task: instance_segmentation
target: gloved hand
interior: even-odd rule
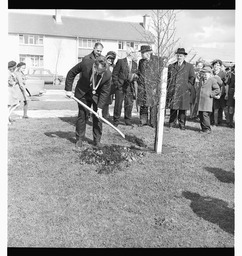
[[[66,97],[71,98],[72,94],[73,95],[72,91],[65,91],[66,93]]]
[[[98,118],[101,117],[102,117],[102,109],[100,108],[98,108],[97,111]]]

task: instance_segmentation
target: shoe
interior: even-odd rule
[[[210,134],[211,132],[211,131],[207,129],[208,130],[203,130],[201,131],[205,134]]]
[[[116,127],[118,127],[119,123],[119,121],[113,121],[113,125]]]
[[[82,140],[78,140],[75,145],[75,148],[78,149],[82,148],[83,147],[83,143]]]
[[[133,126],[130,121],[127,121],[125,122],[126,126]]]
[[[94,146],[100,148],[104,147],[104,145],[102,143],[94,141]]]
[[[139,123],[138,126],[138,127],[142,127],[148,125],[148,124]]]
[[[169,123],[169,128],[176,128],[176,125],[172,123]]]
[[[26,115],[22,117],[24,119],[28,119],[30,117]]]
[[[179,124],[180,131],[181,130],[185,130],[185,128],[186,130],[185,125],[181,125]]]

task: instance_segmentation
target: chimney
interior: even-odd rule
[[[54,18],[56,22],[56,23],[61,24],[62,22],[60,10],[56,9],[55,8],[55,13]]]
[[[143,16],[143,26],[145,30],[149,30],[150,24],[150,16],[146,14]]]

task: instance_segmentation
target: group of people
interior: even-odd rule
[[[25,86],[25,82],[26,80],[25,76],[24,71],[26,68],[26,64],[23,62],[18,63],[18,64],[14,61],[9,61],[8,64],[8,124],[11,124],[13,120],[12,121],[11,115],[15,109],[21,105],[21,102],[23,102],[23,118],[28,118],[27,112],[28,110],[28,100],[30,95],[28,91]]]
[[[222,69],[223,65],[222,61],[218,59],[212,61],[211,65],[207,64],[202,61],[197,61],[195,69],[192,64],[186,62],[185,57],[187,54],[184,48],[179,48],[176,53],[177,55],[177,61],[168,67],[167,107],[170,108],[169,126],[174,127],[178,121],[180,129],[185,130],[186,116],[186,111],[190,109],[190,118],[199,118],[201,127],[201,132],[207,133],[211,133],[211,125],[219,126],[223,120],[223,113],[225,116],[227,125],[232,128],[234,127],[234,116],[235,98],[234,94],[235,90],[235,65],[232,66],[231,70],[227,70],[228,72]]]
[[[120,125],[120,120],[123,104],[124,106],[124,117],[125,125],[132,126],[132,111],[135,99],[137,110],[139,106],[139,126],[149,125],[155,128],[157,117],[157,109],[159,102],[161,75],[165,62],[165,58],[159,58],[153,54],[152,48],[148,45],[142,45],[139,51],[142,57],[137,64],[136,57],[136,53],[132,47],[127,49],[127,56],[115,62],[117,55],[114,51],[110,51],[104,56],[102,55],[103,47],[102,43],[98,42],[94,45],[93,51],[82,59],[83,60],[69,70],[66,77],[65,86],[66,96],[71,98],[74,78],[78,75],[80,76],[75,88],[75,97],[97,112],[97,116],[93,114],[93,137],[94,145],[101,147],[102,123],[98,116],[110,119],[109,106],[114,102],[113,120],[114,127]],[[185,60],[187,54],[184,48],[179,48],[175,51],[177,61],[168,66],[167,84],[166,107],[170,109],[169,126],[170,128],[178,126],[182,130],[186,130],[187,111],[190,110],[190,118],[199,118],[202,133],[211,133],[211,125],[219,126],[225,114],[227,126],[234,128],[235,95],[235,65],[226,70],[222,69],[223,62],[217,58],[209,65],[199,60],[195,66]],[[28,100],[29,93],[25,86],[25,77],[24,72],[26,65],[23,61],[18,64],[14,61],[10,61],[8,64],[9,75],[8,79],[9,99],[8,105],[9,113],[9,123],[11,123],[11,114],[23,101],[23,118],[27,118]],[[78,115],[76,123],[76,147],[81,149],[85,135],[87,123],[90,117],[89,111],[82,105],[78,103]]]
[[[212,77],[214,77],[219,86],[219,90],[220,90],[219,94],[214,97],[212,103],[212,110],[209,116],[210,121],[210,125],[215,126],[219,126],[223,121],[223,116],[225,116],[225,120],[228,127],[234,128],[234,121],[235,99],[235,65],[225,68],[221,60],[217,59],[212,61],[211,65],[207,65],[202,61],[197,61],[195,70],[196,77],[194,87],[195,85],[195,97],[190,102],[190,117],[195,119],[198,115],[198,103],[199,103],[201,87],[205,78],[203,74],[203,69],[209,68]]]
[[[74,95],[90,108],[92,106],[93,110],[97,112],[98,116],[101,116],[107,119],[110,118],[109,107],[115,98],[113,117],[113,123],[116,127],[120,125],[120,120],[123,104],[124,106],[124,117],[125,125],[129,126],[133,126],[132,121],[132,111],[135,99],[140,108],[140,122],[139,126],[148,125],[155,126],[156,114],[156,109],[153,105],[154,99],[157,94],[156,92],[157,86],[150,87],[150,82],[151,74],[154,70],[156,60],[152,58],[152,48],[148,45],[142,45],[140,50],[142,57],[138,65],[135,59],[137,54],[132,47],[127,49],[127,56],[114,62],[117,56],[115,52],[111,51],[104,56],[101,55],[104,46],[98,41],[94,46],[93,51],[88,55],[84,57],[81,61],[68,71],[66,78],[65,85],[66,96],[71,97],[74,78],[79,74],[79,79],[76,85]],[[82,105],[78,103],[78,115],[76,125],[76,147],[81,148],[83,144],[83,140],[85,136],[86,127],[89,117],[89,111]],[[101,147],[102,123],[98,117],[93,114],[93,137],[94,145]]]
[[[137,64],[135,57],[136,52],[130,47],[127,51],[127,57],[115,61],[117,56],[115,52],[111,51],[106,54],[106,56],[102,56],[103,45],[98,41],[94,46],[93,51],[88,55],[84,57],[82,61],[69,70],[66,77],[65,88],[67,97],[71,97],[74,78],[79,74],[80,77],[75,88],[75,96],[89,107],[93,106],[98,115],[93,117],[93,135],[94,145],[101,147],[102,123],[98,116],[101,116],[107,119],[110,118],[109,110],[109,106],[114,100],[113,123],[116,127],[120,124],[120,120],[123,104],[124,106],[124,121],[126,126],[132,126],[132,111],[135,99],[136,101],[137,111],[139,105],[139,126],[150,125],[152,128],[156,126],[158,101],[160,92],[161,71],[165,63],[164,59],[159,58],[153,54],[151,47],[148,45],[142,45],[139,51],[142,57]],[[210,66],[200,61],[197,62],[195,68],[192,64],[185,61],[187,53],[184,48],[178,48],[175,54],[178,61],[168,66],[166,108],[170,108],[169,126],[170,128],[178,126],[182,130],[186,130],[187,111],[190,110],[190,117],[199,119],[202,133],[211,133],[211,125],[219,125],[225,113],[227,123],[229,127],[234,127],[234,112],[235,100],[234,95],[235,73],[235,66],[227,73],[222,70],[222,60],[214,60]],[[86,125],[89,118],[89,111],[78,103],[79,110],[76,125],[76,145],[78,148],[82,147],[86,129]]]

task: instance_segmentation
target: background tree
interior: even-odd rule
[[[172,10],[151,10],[151,15],[147,25],[148,25],[148,29],[144,36],[147,41],[152,41],[154,44],[153,54],[152,59],[152,63],[147,71],[146,82],[146,91],[147,97],[151,97],[153,99],[152,103],[155,110],[155,124],[155,143],[154,148],[157,153],[161,153],[162,151],[163,129],[164,123],[166,95],[167,79],[167,68],[169,63],[173,62],[179,38],[176,38],[176,18],[178,11]]]

